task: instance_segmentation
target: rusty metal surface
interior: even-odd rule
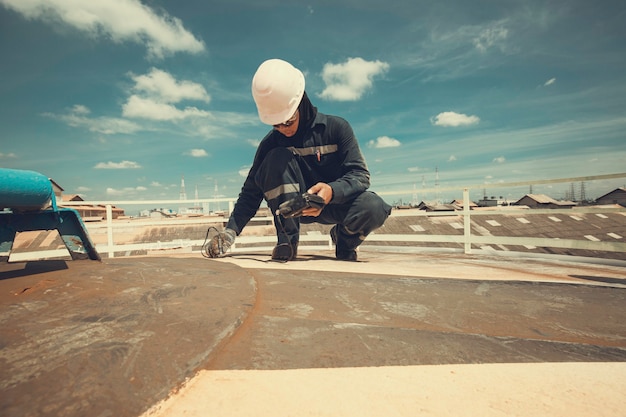
[[[442,364],[491,363],[626,361],[626,288],[618,287],[539,282],[462,280],[307,271],[292,271],[264,269],[252,271],[257,281],[259,295],[257,305],[240,330],[209,364],[208,369],[277,369]]]
[[[254,303],[255,293],[254,281],[243,269],[199,259],[152,258],[107,260],[103,262],[83,261],[52,261],[0,265],[0,416],[136,416],[177,387],[186,378],[203,366],[215,347],[236,328]]]
[[[175,390],[199,369],[283,369],[435,364],[626,361],[626,278],[621,269],[564,267],[557,264],[525,265],[492,260],[414,257],[366,254],[363,262],[349,263],[302,255],[298,262],[283,264],[266,263],[267,256],[244,256],[233,260],[259,266],[246,268],[233,263],[199,258],[128,258],[93,261],[52,261],[1,265],[0,275],[0,416],[137,416]],[[403,271],[395,276],[381,271],[393,268]]]

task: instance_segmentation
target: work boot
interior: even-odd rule
[[[351,249],[347,247],[346,242],[342,239],[340,242],[338,235],[338,225],[334,225],[330,230],[330,234],[333,244],[335,244],[335,248],[336,258],[339,260],[353,261],[357,261],[357,256],[356,247]]]
[[[281,243],[276,245],[272,252],[271,258],[274,260],[284,262],[290,261],[296,259],[297,255],[298,244],[292,245],[288,243]]]

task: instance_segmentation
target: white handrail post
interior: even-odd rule
[[[112,205],[107,203],[106,208],[107,227],[108,245],[108,255],[109,259],[114,257],[113,242],[113,238],[112,215]]]
[[[463,192],[463,206],[464,228],[464,254],[471,254],[471,223],[469,203],[469,189],[464,187]]]

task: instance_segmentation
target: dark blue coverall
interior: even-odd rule
[[[336,256],[340,258],[355,250],[371,232],[383,225],[392,209],[381,197],[368,190],[370,184],[370,174],[352,129],[348,122],[339,117],[319,113],[312,105],[305,94],[299,108],[301,120],[297,133],[292,137],[287,137],[276,130],[269,132],[259,145],[251,168],[245,181],[227,225],[239,235],[244,227],[255,214],[264,198],[273,214],[279,244],[289,244],[296,249],[298,244],[300,223],[335,224]],[[275,213],[281,203],[305,192],[319,181],[329,184],[333,191],[333,198],[318,217],[279,218]]]

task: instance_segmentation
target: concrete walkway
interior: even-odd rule
[[[588,363],[542,363],[538,364],[499,364],[315,369],[270,371],[203,371],[168,401],[158,406],[145,415],[198,417],[213,416],[331,416],[335,417],[402,416],[474,416],[478,417],[505,416],[542,417],[603,416],[623,416],[626,392],[626,364]]]

